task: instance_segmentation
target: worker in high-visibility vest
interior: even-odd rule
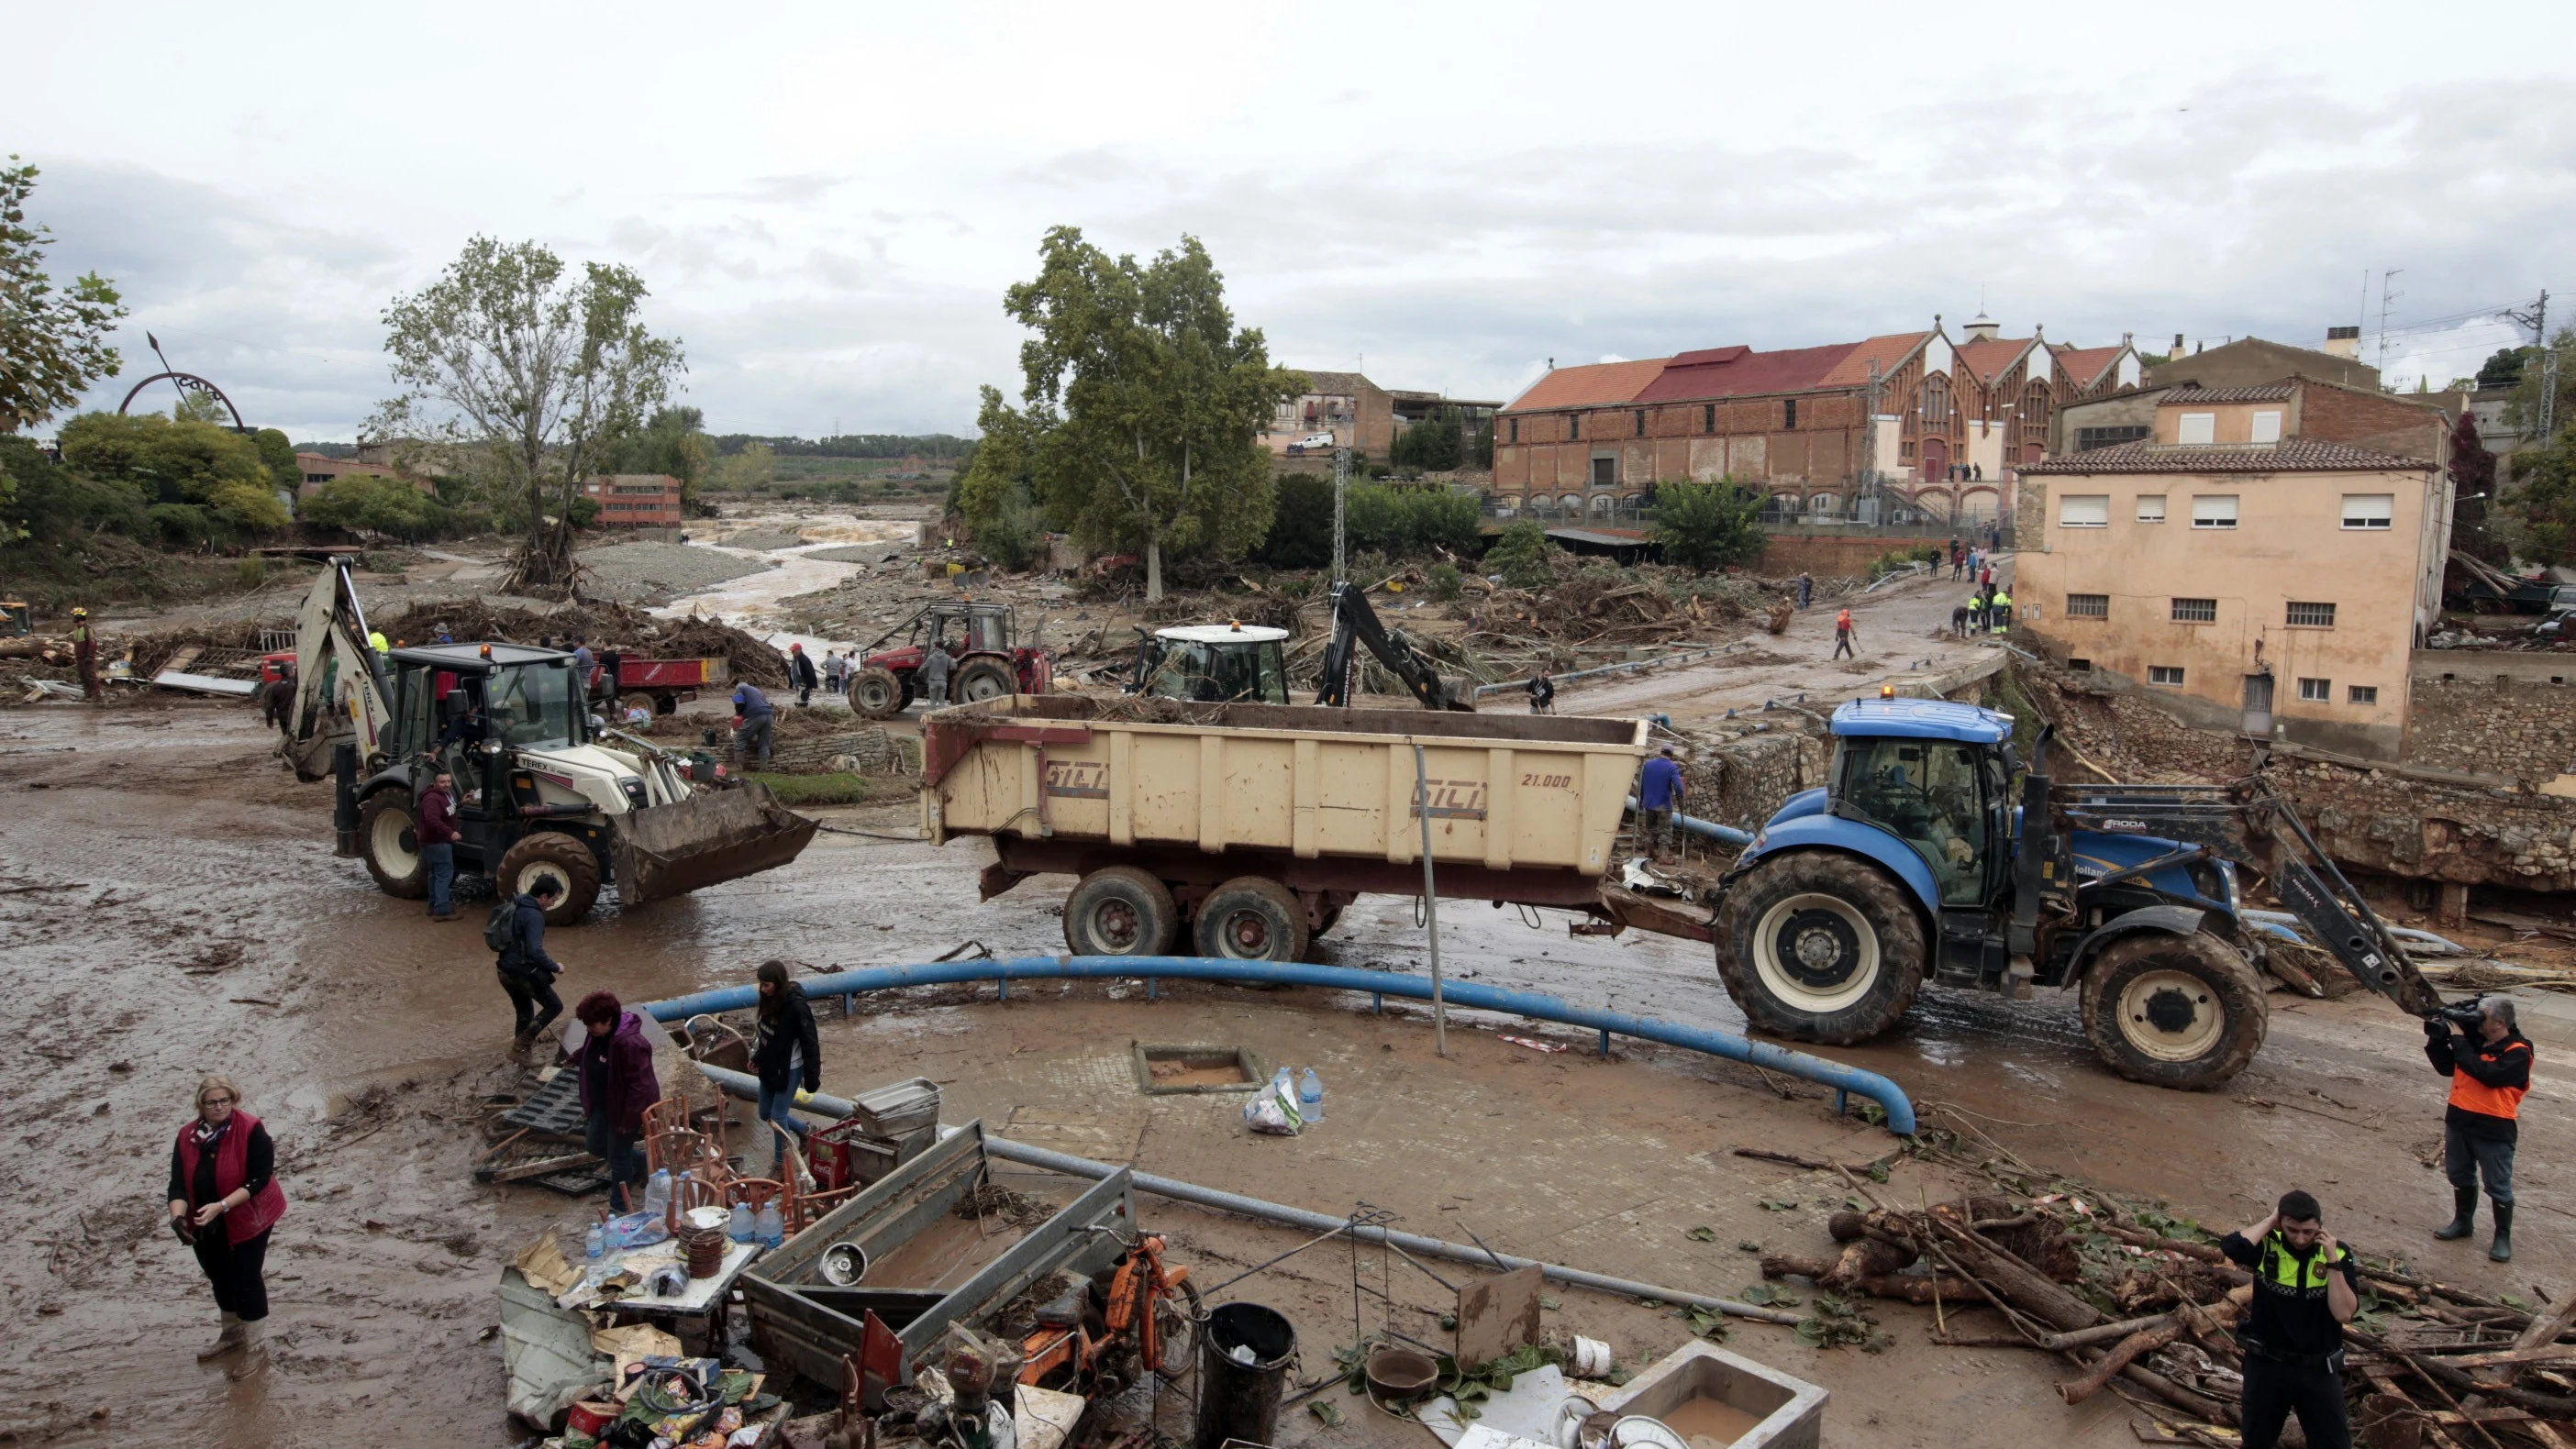
[[[85,607],[75,607],[72,611],[73,627],[71,633],[74,649],[76,671],[86,701],[95,702],[103,700],[103,688],[98,669],[96,633],[88,621],[88,612]]]
[[[1998,586],[1990,601],[1990,615],[1992,630],[1997,634],[2008,632],[2012,617],[2012,600],[2008,590]]]
[[[2474,1019],[2448,1011],[2425,1017],[2426,1051],[2433,1068],[2453,1080],[2445,1115],[2445,1169],[2455,1194],[2455,1218],[2433,1234],[2445,1242],[2472,1235],[2480,1177],[2493,1207],[2495,1226],[2489,1257],[2498,1262],[2510,1261],[2513,1212],[2512,1171],[2518,1132],[2518,1106],[2530,1086],[2534,1047],[2518,1030],[2511,1000],[2493,995],[2476,1004]]]
[[[2342,1385],[2343,1329],[2358,1309],[2358,1277],[2353,1255],[2322,1228],[2320,1205],[2308,1191],[2294,1190],[2282,1195],[2272,1216],[2220,1240],[2219,1248],[2230,1261],[2253,1271],[2252,1297],[2236,1336],[2244,1358],[2240,1424],[2242,1449],[2273,1449],[2290,1413],[2296,1411],[2310,1449],[2351,1449]]]

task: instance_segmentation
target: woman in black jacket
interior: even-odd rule
[[[794,1118],[793,1109],[799,1090],[811,1093],[820,1087],[819,1042],[815,1019],[800,984],[791,979],[786,962],[772,958],[757,969],[759,1001],[757,1029],[753,1046],[753,1064],[759,1079],[758,1119],[802,1138],[808,1129]],[[785,1182],[785,1138],[773,1135],[772,1178]]]

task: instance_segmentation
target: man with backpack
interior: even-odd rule
[[[487,917],[484,933],[486,945],[496,952],[496,976],[513,1003],[516,1025],[515,1050],[524,1052],[564,1009],[552,981],[564,968],[545,951],[543,938],[545,912],[561,894],[561,884],[550,876],[541,876],[526,892],[494,906]]]

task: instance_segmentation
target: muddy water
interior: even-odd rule
[[[783,599],[836,586],[860,571],[860,565],[811,557],[814,553],[845,546],[912,542],[921,526],[911,521],[861,518],[842,514],[760,514],[727,519],[690,533],[693,544],[779,565],[678,599],[651,612],[666,618],[701,613],[758,633],[780,648],[799,641],[812,650],[854,642],[831,640],[771,628]],[[727,539],[791,531],[802,541],[790,547],[765,550],[732,546]]]

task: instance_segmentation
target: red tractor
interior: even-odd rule
[[[1040,647],[1015,647],[1013,610],[1006,604],[940,601],[927,605],[864,648],[862,666],[849,678],[848,691],[853,711],[868,718],[892,718],[910,706],[921,691],[915,678],[933,640],[943,643],[955,661],[948,688],[952,702],[976,703],[1012,694],[1044,694],[1052,687],[1052,653]],[[903,641],[891,648],[882,647],[899,638]]]

